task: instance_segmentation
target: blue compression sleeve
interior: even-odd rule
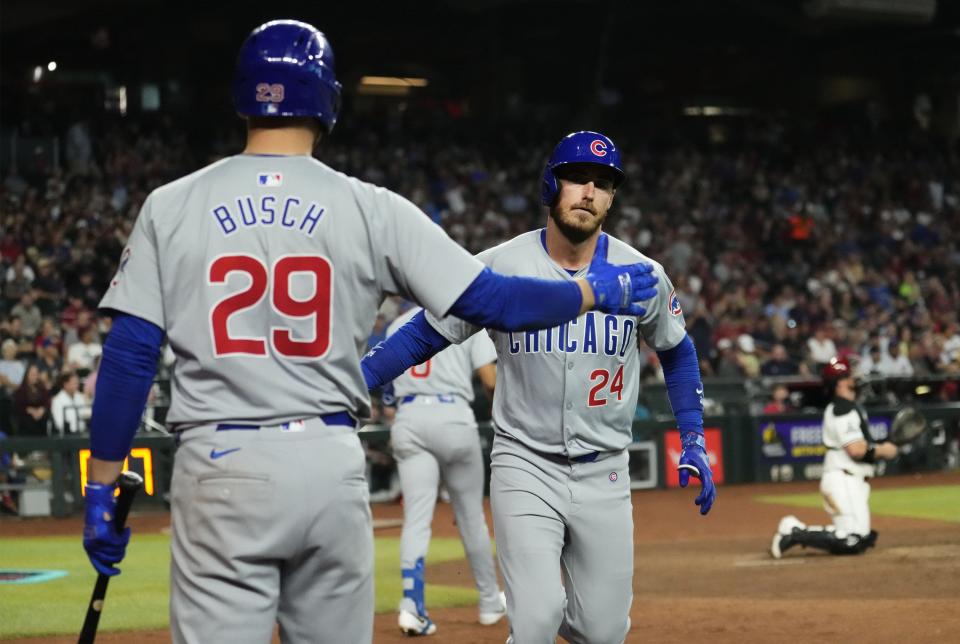
[[[675,348],[657,353],[663,369],[668,395],[681,435],[691,431],[703,435],[703,405],[702,401],[703,387],[701,382],[697,354],[691,338],[688,334]]]
[[[361,361],[361,368],[369,391],[395,379],[409,367],[420,364],[448,346],[450,342],[436,331],[426,320],[424,312],[420,311],[387,340],[377,344]]]
[[[111,461],[122,461],[128,454],[135,434],[140,425],[142,415],[156,371],[164,333],[159,327],[141,318],[124,314],[117,314],[105,344],[98,372],[91,422],[91,451],[95,458]]]
[[[576,318],[582,304],[582,295],[579,288],[574,282],[549,280],[516,276],[506,276],[495,273],[486,267],[455,302],[448,313],[481,327],[507,331],[518,331],[553,327]]]

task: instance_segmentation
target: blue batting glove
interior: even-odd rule
[[[593,291],[595,300],[595,309],[607,313],[643,317],[647,310],[638,303],[655,297],[658,278],[652,274],[653,266],[647,263],[639,263],[627,265],[614,265],[607,262],[609,239],[606,234],[601,234],[598,239],[596,251],[585,278]]]
[[[681,442],[683,447],[678,466],[680,487],[684,488],[688,485],[691,474],[701,480],[701,491],[694,503],[700,507],[700,514],[705,515],[709,512],[717,496],[703,435],[693,431],[682,432]]]
[[[115,527],[116,499],[114,495],[117,486],[91,483],[85,486],[85,520],[83,545],[94,568],[100,573],[113,576],[122,572],[114,566],[123,559],[131,532],[129,527],[118,533]]]

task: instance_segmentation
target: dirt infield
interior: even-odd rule
[[[830,557],[811,552],[791,552],[781,561],[773,561],[766,552],[780,516],[791,513],[810,523],[825,523],[826,515],[820,510],[757,503],[752,499],[759,494],[815,492],[816,482],[723,487],[710,517],[701,519],[692,503],[693,492],[660,490],[636,493],[633,498],[636,535],[636,549],[632,627],[626,642],[676,642],[690,640],[726,643],[786,641],[797,642],[861,642],[948,641],[960,631],[960,613],[955,608],[960,589],[960,524],[918,519],[875,517],[874,526],[881,534],[876,549],[861,557]],[[475,607],[431,610],[439,632],[429,641],[486,644],[502,644],[508,635],[506,623],[484,628],[477,624]],[[80,519],[60,520],[3,521],[3,536],[67,533],[79,535]],[[960,473],[877,479],[874,489],[924,485],[960,485]],[[463,561],[427,567],[427,582],[472,586],[468,567]],[[374,642],[386,644],[408,642],[396,629],[394,613],[376,615]],[[456,536],[450,505],[440,503],[433,524],[435,536]],[[131,523],[137,531],[157,530],[168,523],[168,515],[133,516]],[[401,505],[375,505],[373,514],[379,519],[402,517]],[[143,632],[136,635],[137,644],[169,642],[167,633]],[[103,633],[97,641],[113,644],[132,641],[131,633]],[[75,637],[15,640],[32,644],[42,641],[68,643]],[[399,536],[399,527],[377,530],[378,535]]]

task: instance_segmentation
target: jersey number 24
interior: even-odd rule
[[[211,309],[209,319],[215,357],[234,355],[267,356],[267,337],[240,337],[231,335],[228,326],[230,317],[259,306],[269,290],[271,307],[274,313],[289,319],[311,319],[315,328],[311,339],[296,339],[289,328],[272,326],[268,337],[274,352],[282,356],[296,358],[318,358],[325,355],[330,345],[332,278],[333,268],[326,258],[314,255],[287,255],[279,257],[270,268],[259,258],[246,254],[220,255],[210,265],[208,279],[210,284],[225,284],[230,273],[244,273],[250,282],[243,290],[222,298]],[[311,295],[305,299],[295,299],[291,293],[291,278],[293,274],[305,274],[312,277],[314,287]]]
[[[609,398],[600,396],[610,379],[610,372],[605,369],[596,369],[590,375],[591,382],[597,382],[590,390],[588,401],[588,407],[605,406]],[[610,396],[616,395],[618,401],[622,401],[623,381],[623,364],[619,366],[613,377],[609,390]]]

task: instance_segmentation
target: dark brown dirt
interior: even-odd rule
[[[633,500],[636,531],[636,552],[632,624],[627,642],[836,642],[865,643],[949,641],[960,631],[960,611],[956,611],[956,599],[960,593],[960,524],[927,520],[874,517],[874,527],[881,533],[877,548],[862,557],[833,557],[805,551],[792,551],[777,563],[766,552],[780,516],[793,513],[811,524],[828,520],[823,511],[757,503],[752,499],[759,494],[817,491],[816,483],[801,483],[722,487],[717,504],[707,519],[697,515],[692,491],[662,490],[635,493]],[[500,644],[507,638],[507,623],[483,628],[476,623],[476,607],[431,610],[439,631],[429,642]],[[2,521],[1,535],[79,534],[80,519]],[[920,476],[883,478],[874,481],[874,489],[924,485],[960,485],[960,473],[940,473]],[[465,561],[427,567],[427,579],[435,583],[473,585]],[[163,632],[102,633],[97,641],[112,644],[136,640],[138,644],[169,643],[169,635]],[[379,644],[409,642],[397,632],[394,613],[376,615],[374,640]],[[450,505],[439,504],[434,522],[434,535],[456,536]],[[158,530],[168,524],[168,514],[132,516],[134,531]],[[402,517],[401,505],[375,505],[374,514],[377,519]],[[76,638],[20,639],[24,644],[44,641],[67,644]],[[399,535],[399,527],[377,530],[378,535]]]

